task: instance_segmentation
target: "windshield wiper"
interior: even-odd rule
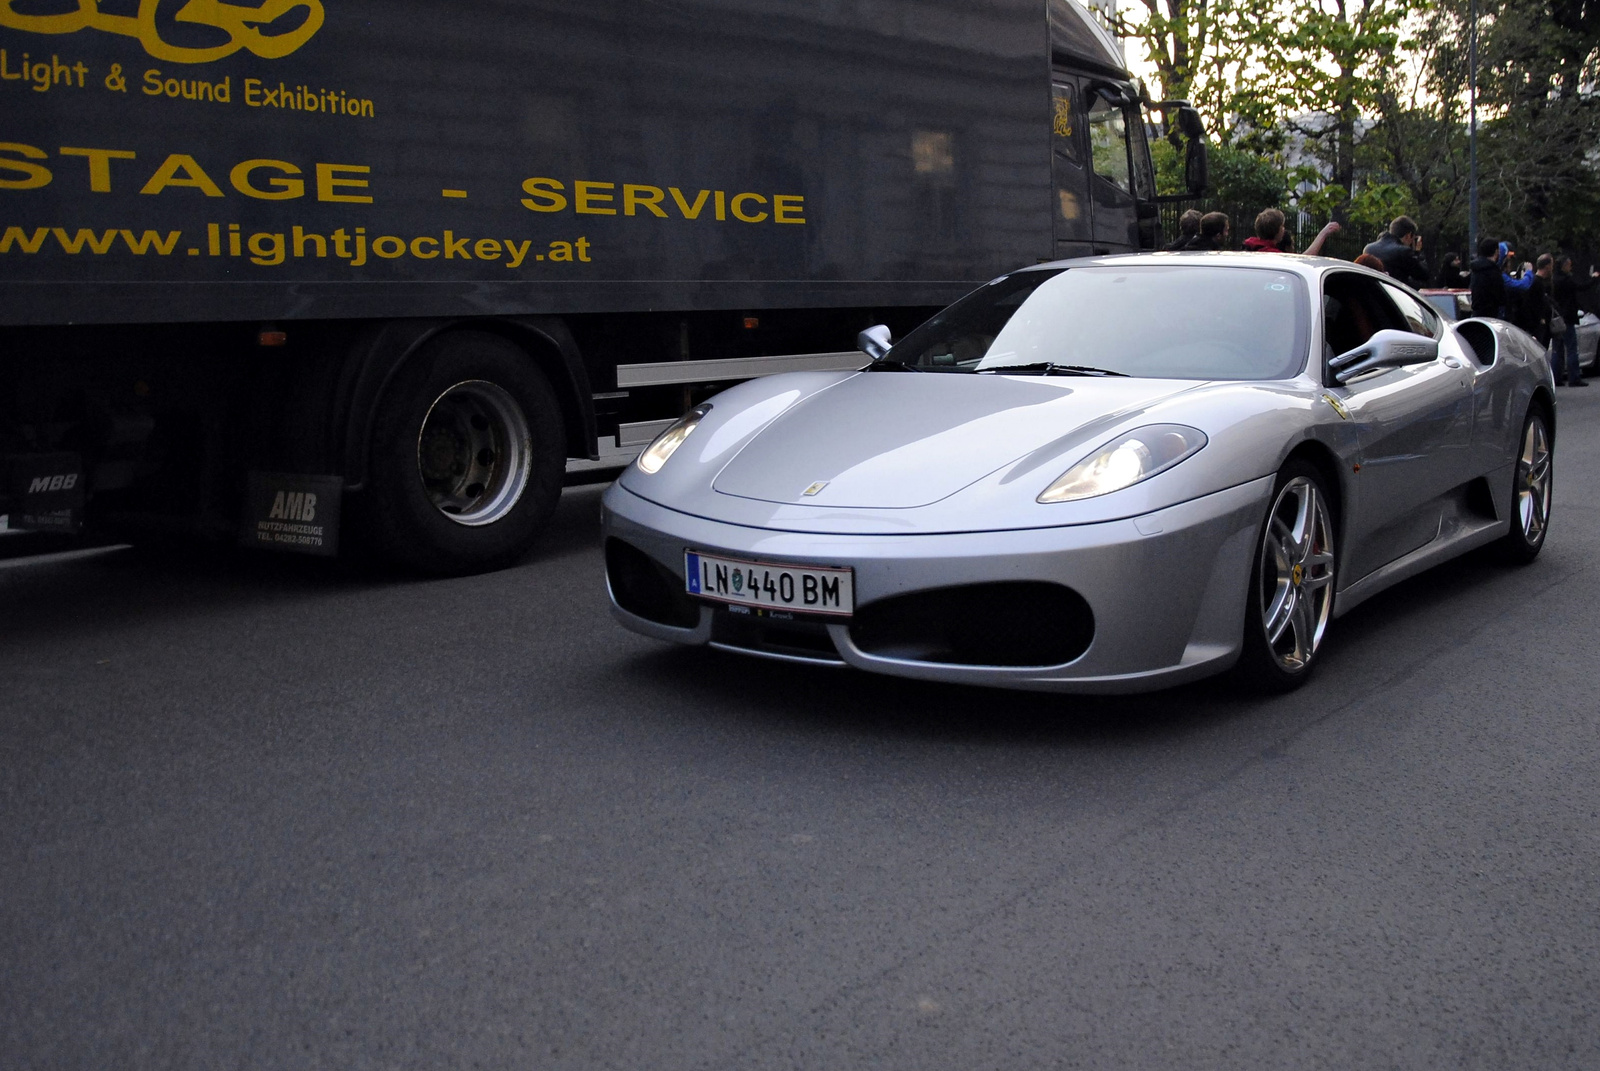
[[[984,373],[1037,373],[1045,375],[1058,375],[1104,377],[1128,377],[1127,373],[1093,366],[1060,364],[1052,362],[1037,362],[1033,363],[989,367],[977,370]]]

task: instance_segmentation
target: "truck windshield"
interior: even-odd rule
[[[1274,269],[1175,264],[1027,270],[996,280],[938,314],[895,345],[887,358],[926,371],[982,373],[1117,375],[1153,378],[1244,380],[1286,379],[1300,373],[1307,348],[1305,287],[1295,274]]]

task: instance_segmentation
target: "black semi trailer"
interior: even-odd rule
[[[1152,108],[1188,134],[1194,176],[1204,173],[1199,123],[1189,109],[1141,100],[1108,35],[1072,0],[239,0],[0,0],[0,510],[15,528],[206,533],[274,549],[335,553],[342,527],[397,561],[440,573],[494,567],[525,551],[550,512],[569,467],[620,465],[684,408],[726,382],[790,369],[853,366],[856,332],[880,321],[899,333],[986,279],[1024,264],[1079,253],[1150,248],[1160,240],[1146,131]]]

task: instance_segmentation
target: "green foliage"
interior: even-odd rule
[[[1288,184],[1282,171],[1267,158],[1249,150],[1218,144],[1211,147],[1209,166],[1212,191],[1217,198],[1227,203],[1245,206],[1254,205],[1257,211],[1265,208],[1287,206]]]
[[[1348,222],[1365,233],[1380,233],[1399,215],[1416,213],[1416,205],[1409,191],[1402,185],[1391,183],[1368,181],[1361,186],[1349,201]]]
[[[1311,215],[1315,223],[1319,226],[1338,215],[1346,215],[1349,199],[1349,192],[1342,186],[1335,184],[1325,184],[1299,193],[1297,200],[1297,207]]]
[[[1175,195],[1185,195],[1190,192],[1186,187],[1184,154],[1164,139],[1157,139],[1151,143],[1150,148],[1155,171],[1157,194],[1162,196]]]
[[[1345,223],[1340,249],[1372,236],[1400,212],[1416,217],[1429,249],[1466,249],[1468,202],[1467,100],[1469,0],[1131,0],[1123,5],[1120,32],[1155,65],[1164,96],[1191,99],[1202,112],[1212,133],[1212,197],[1243,225],[1249,212],[1273,204],[1307,212],[1318,225],[1331,217]],[[1479,148],[1482,232],[1517,239],[1525,249],[1600,249],[1600,58],[1600,0],[1480,0]],[[1182,156],[1164,144],[1154,146],[1159,191],[1183,193]],[[1291,144],[1314,165],[1289,169],[1275,162]]]
[[[1524,248],[1591,248],[1600,243],[1600,171],[1594,150],[1600,145],[1600,98],[1582,90],[1600,73],[1600,5],[1590,0],[1501,0],[1479,3],[1479,159],[1481,222],[1484,235],[1517,238]],[[1378,121],[1358,143],[1353,166],[1365,184],[1402,186],[1429,247],[1467,249],[1469,169],[1468,156],[1469,0],[1436,0],[1409,22],[1400,45],[1406,62],[1392,64],[1366,114]]]

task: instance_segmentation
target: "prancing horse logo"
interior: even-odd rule
[[[818,494],[828,485],[829,481],[819,481],[811,484],[803,493],[803,497],[812,497]]]

